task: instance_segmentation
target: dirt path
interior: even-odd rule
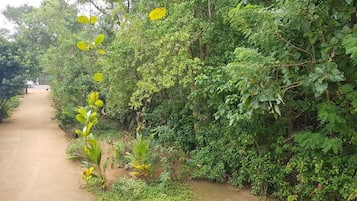
[[[95,197],[79,187],[83,183],[81,179],[81,171],[79,166],[73,162],[66,159],[65,151],[67,144],[64,133],[60,129],[55,121],[51,120],[54,115],[53,109],[51,108],[48,93],[44,88],[39,89],[30,89],[28,94],[21,100],[21,104],[16,110],[10,119],[4,121],[0,126],[0,200],[7,201],[94,201]]]

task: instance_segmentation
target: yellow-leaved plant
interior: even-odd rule
[[[148,162],[149,150],[149,144],[148,140],[143,137],[140,133],[137,133],[136,140],[135,138],[132,142],[132,148],[131,152],[127,152],[125,157],[130,161],[130,164],[133,168],[133,172],[132,170],[130,174],[134,177],[144,177],[144,178],[148,177],[152,175],[152,165]]]
[[[149,14],[149,16],[150,20],[154,21],[155,20],[159,20],[165,18],[165,17],[167,14],[167,9],[164,7],[158,7],[160,8],[156,8],[152,10]]]
[[[98,91],[92,91],[88,96],[87,101],[87,105],[83,107],[79,107],[77,110],[76,120],[83,125],[83,129],[76,129],[75,132],[78,136],[83,138],[85,143],[83,148],[85,156],[85,161],[83,161],[87,168],[83,173],[82,177],[87,183],[90,178],[96,177],[101,180],[102,188],[106,189],[108,185],[105,173],[108,165],[108,160],[105,161],[103,165],[101,164],[102,158],[102,149],[99,141],[95,139],[94,135],[91,133],[92,129],[98,122],[98,117],[100,109],[104,106],[104,102],[100,99],[100,95]],[[98,48],[103,42],[105,38],[104,34],[98,34],[93,41],[81,41],[77,42],[77,48],[82,51],[88,52],[95,51],[101,55],[105,54],[105,50]],[[94,25],[99,19],[95,16],[79,16],[77,19],[78,22],[84,24]],[[93,80],[97,83],[103,82],[103,73],[98,72],[93,75]]]

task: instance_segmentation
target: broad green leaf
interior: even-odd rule
[[[90,21],[87,16],[82,15],[78,17],[77,16],[77,20],[79,23],[86,24],[90,22]]]
[[[162,19],[166,16],[167,12],[167,9],[164,7],[158,7],[160,8],[156,8],[151,11],[149,15],[150,20],[155,21],[153,20],[158,20]]]
[[[103,74],[98,72],[99,73],[95,73],[93,77],[93,80],[97,82],[99,82],[103,81]]]
[[[298,200],[298,196],[296,195],[289,195],[287,200],[290,201],[297,201]]]
[[[87,43],[83,41],[79,41],[77,44],[77,48],[83,51],[88,51],[89,50],[88,43]]]
[[[352,5],[353,0],[345,0],[345,1],[348,5]]]
[[[96,165],[100,165],[102,150],[100,144],[97,140],[93,139],[89,139],[91,140],[88,140],[89,146],[87,147],[87,151],[86,151],[88,159],[92,162],[96,164]]]
[[[101,45],[105,38],[105,35],[103,34],[99,34],[96,38],[94,42],[95,44],[95,46],[97,46]]]
[[[95,16],[90,16],[89,23],[91,24],[95,24],[98,20],[99,19]]]
[[[350,84],[346,84],[342,86],[341,86],[339,90],[340,90],[341,93],[347,94],[353,91],[353,86]]]
[[[102,55],[105,55],[106,53],[107,52],[103,49],[97,49],[96,52]]]

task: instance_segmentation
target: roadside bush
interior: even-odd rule
[[[12,110],[13,109],[17,107],[19,105],[20,101],[18,96],[17,96],[10,98],[10,100],[9,101],[5,101],[1,104],[0,105],[0,122],[4,119],[8,118],[11,114]]]

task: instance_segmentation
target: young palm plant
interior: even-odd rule
[[[143,178],[149,177],[152,173],[152,166],[149,162],[148,164],[149,152],[149,144],[148,140],[143,138],[143,136],[139,133],[137,133],[136,137],[137,138],[132,141],[132,152],[127,152],[125,157],[130,161],[130,164],[134,169],[131,173],[132,176],[137,177],[145,177]]]

